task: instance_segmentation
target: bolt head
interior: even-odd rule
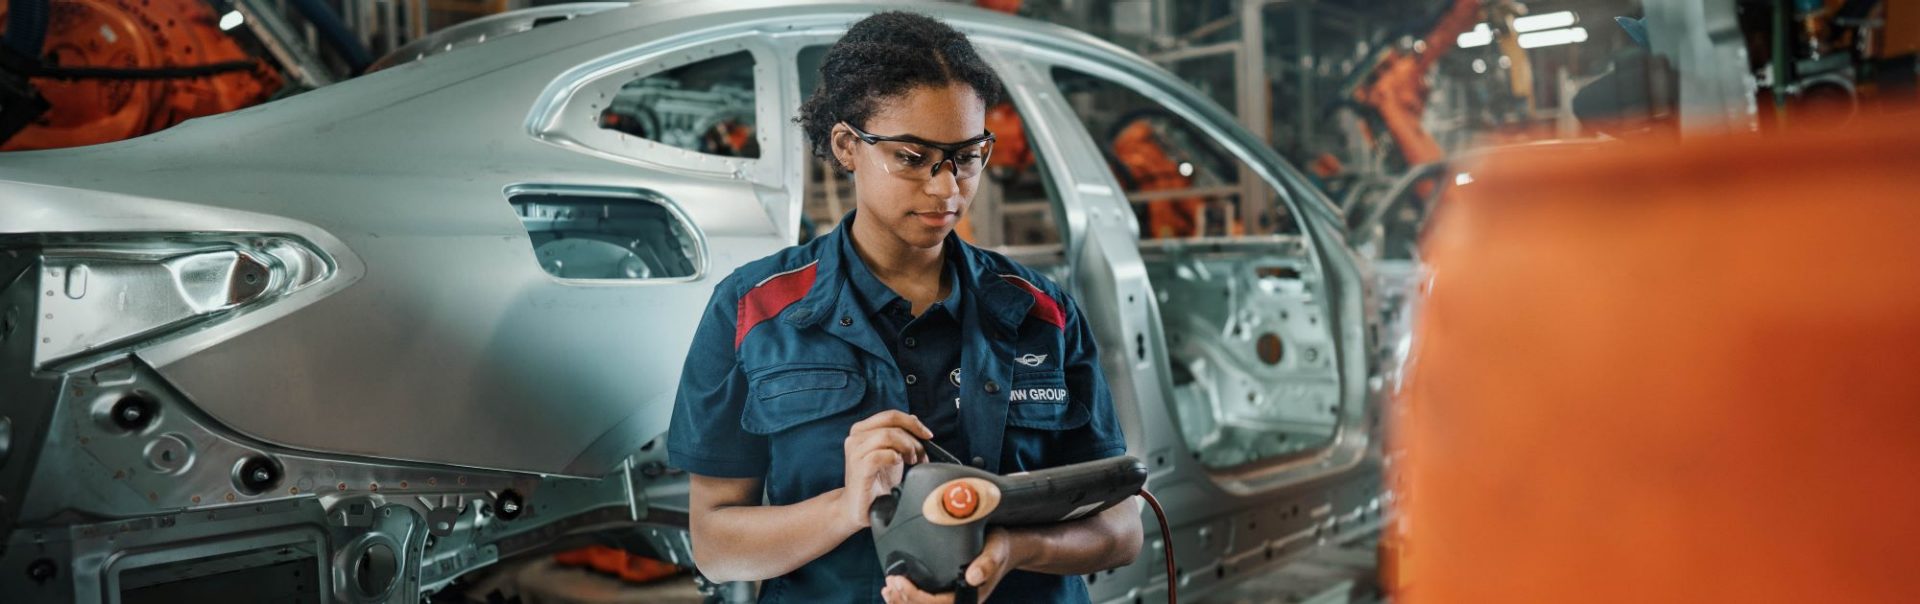
[[[51,560],[43,558],[30,563],[27,570],[29,578],[37,583],[43,583],[48,580],[53,578],[57,573],[57,568]]]

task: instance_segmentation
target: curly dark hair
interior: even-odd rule
[[[879,102],[902,95],[916,87],[967,84],[989,108],[998,103],[1002,85],[994,72],[976,52],[966,36],[937,19],[910,12],[890,11],[876,13],[856,23],[823,55],[818,85],[802,105],[794,121],[801,126],[815,155],[844,171],[832,153],[830,133],[839,121],[862,127],[877,109]]]

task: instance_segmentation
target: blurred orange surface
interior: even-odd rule
[[[1920,602],[1920,251],[1920,122],[1861,121],[1847,131],[1657,146],[1620,143],[1596,150],[1496,155],[1439,212],[1425,245],[1432,272],[1397,426],[1403,535],[1395,557],[1400,600],[1413,603],[1766,602]]]

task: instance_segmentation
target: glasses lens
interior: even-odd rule
[[[945,163],[948,158],[943,150],[915,143],[900,141],[879,141],[873,145],[886,172],[899,177],[920,180],[932,177],[935,163]],[[955,177],[962,180],[977,176],[984,168],[994,146],[991,140],[959,149],[951,158]]]
[[[881,164],[887,173],[897,176],[921,179],[929,178],[931,170],[930,166],[938,157],[940,151],[917,144],[899,141],[881,141],[873,145],[879,156]]]
[[[985,167],[993,149],[993,141],[984,141],[978,144],[958,150],[952,157],[952,165],[957,179],[964,180],[978,176]]]

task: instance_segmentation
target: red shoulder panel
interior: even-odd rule
[[[803,267],[774,275],[762,281],[740,298],[737,316],[735,345],[737,350],[749,331],[759,324],[774,317],[787,307],[801,299],[811,288],[815,280],[817,261]]]
[[[1050,296],[1030,282],[1016,275],[1001,275],[1003,279],[1020,287],[1035,298],[1035,304],[1028,310],[1028,315],[1049,323],[1060,329],[1064,330],[1065,324],[1065,317],[1061,306]]]

